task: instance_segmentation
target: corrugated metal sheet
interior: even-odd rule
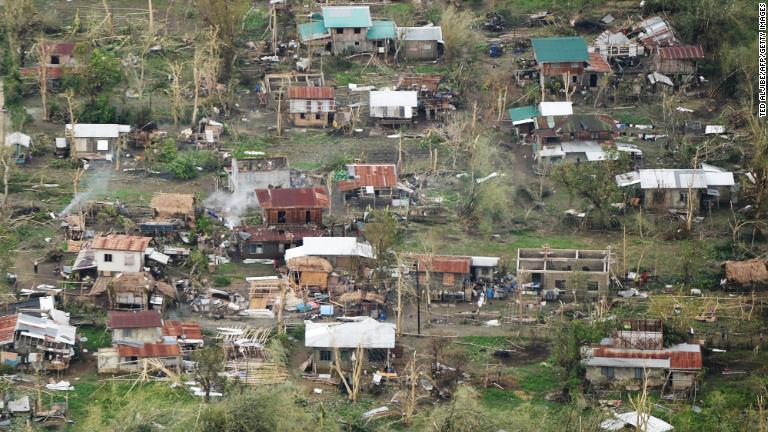
[[[704,52],[702,47],[698,45],[683,45],[681,46],[676,46],[659,48],[658,52],[660,57],[663,59],[704,59]]]
[[[372,22],[370,14],[370,10],[368,6],[332,6],[330,7],[322,7],[321,9],[324,23],[326,28],[368,28],[372,26]]]
[[[646,19],[634,25],[634,29],[641,29],[638,38],[643,45],[651,47],[656,46],[666,46],[675,44],[677,39],[670,25],[662,18],[657,16]]]
[[[318,100],[335,100],[335,88],[331,87],[320,87],[312,86],[310,87],[289,87],[287,95],[288,99]]]
[[[675,369],[701,369],[703,365],[701,352],[672,352],[670,359],[670,368]]]
[[[315,187],[313,188],[281,189],[258,189],[255,191],[259,206],[263,209],[302,208],[327,208],[329,205],[329,197],[324,187]]]
[[[202,333],[200,325],[194,322],[170,321],[165,321],[163,328],[163,335],[186,339],[202,339]]]
[[[162,320],[160,313],[156,310],[149,310],[145,311],[110,311],[108,314],[108,322],[107,326],[109,329],[132,328],[142,328],[163,327]]]
[[[0,345],[4,345],[13,342],[16,325],[18,316],[16,314],[0,317]]]
[[[350,173],[354,172],[354,178],[349,180],[339,181],[339,191],[345,191],[352,190],[369,186],[376,188],[391,188],[396,187],[398,180],[396,165],[392,164],[354,164],[346,166]]]
[[[589,53],[588,69],[595,72],[602,73],[608,73],[612,71],[611,67],[600,54],[596,52]]]
[[[470,271],[471,257],[467,256],[446,256],[436,255],[432,256],[421,255],[417,256],[418,271],[427,271],[445,273],[451,273],[468,274]]]
[[[123,235],[116,235],[112,235],[95,237],[92,242],[91,247],[98,250],[110,250],[125,251],[142,252],[146,250],[151,239],[150,237],[146,237]]]
[[[72,42],[49,42],[46,43],[49,54],[54,55],[72,55],[76,47],[76,43]]]
[[[443,42],[443,37],[441,27],[437,26],[427,26],[423,27],[398,27],[397,32],[399,39],[403,41],[434,41]]]
[[[142,358],[163,357],[173,357],[182,355],[179,345],[175,344],[146,343],[142,346],[118,345],[118,352],[120,357],[138,357]]]
[[[700,346],[693,344],[678,344],[667,349],[661,350],[614,349],[605,347],[598,347],[592,350],[592,358],[631,359],[646,359],[669,360],[669,367],[673,369],[701,369],[703,364]]]

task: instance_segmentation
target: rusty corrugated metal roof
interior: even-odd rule
[[[354,179],[339,181],[339,189],[342,191],[352,190],[369,186],[376,188],[389,188],[397,186],[398,178],[396,165],[392,164],[353,164],[348,166],[354,167]]]
[[[182,355],[178,344],[146,343],[142,346],[118,345],[118,353],[120,357],[138,357],[142,358],[165,357],[173,357]]]
[[[593,53],[589,53],[589,59],[588,64],[591,71],[602,73],[607,73],[612,71],[611,67],[600,54],[596,52],[591,52]]]
[[[111,234],[107,236],[98,236],[93,239],[91,246],[93,249],[102,250],[110,250],[125,251],[142,252],[146,250],[151,240],[150,237]]]
[[[75,49],[77,44],[73,42],[49,42],[46,43],[49,53],[53,55],[72,55]]]
[[[680,46],[663,47],[658,49],[659,56],[663,59],[704,59],[704,53],[703,48],[699,45],[682,45]]]
[[[423,255],[419,255],[416,257],[418,265],[418,271],[427,271],[445,273],[449,273],[468,274],[470,271],[471,261],[471,257],[467,256],[447,256],[435,255],[431,256]]]
[[[702,359],[702,355],[700,351],[678,351],[670,349],[658,350],[620,349],[614,349],[606,347],[597,347],[592,352],[592,357],[613,358],[638,359],[649,359],[670,360],[670,369],[701,369],[703,364]]]
[[[670,368],[675,369],[701,369],[703,365],[702,356],[701,352],[672,352],[670,359]]]
[[[185,339],[202,339],[202,333],[200,325],[194,322],[189,322],[177,321],[164,321],[163,334],[166,336],[170,336]]]
[[[329,197],[324,187],[315,187],[313,188],[281,189],[256,189],[255,193],[260,207],[264,209],[295,208],[329,208]]]
[[[18,316],[17,314],[0,317],[0,345],[3,345],[11,343],[14,341],[14,337]]]
[[[162,319],[158,310],[147,310],[145,311],[109,311],[108,316],[108,322],[107,326],[109,329],[128,328],[142,328],[163,327]]]
[[[313,100],[335,100],[335,88],[331,87],[322,87],[312,86],[310,87],[289,87],[287,93],[287,98],[290,99]]]

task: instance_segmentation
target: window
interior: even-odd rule
[[[680,202],[687,202],[688,200],[688,193],[686,192],[681,192],[680,195]]]
[[[344,30],[343,28],[336,28],[336,34],[343,34]]]
[[[129,253],[124,255],[124,265],[129,266],[133,266],[135,261],[134,259],[134,255]]]
[[[263,254],[263,244],[250,244],[249,247],[249,252],[252,254]]]
[[[278,223],[286,223],[286,212],[284,211],[278,211],[277,217],[278,221]]]
[[[357,46],[361,45],[360,44],[360,42],[359,41],[355,41],[354,45]]]
[[[113,262],[113,258],[112,254],[106,254],[105,252],[104,257],[104,262]]]
[[[306,114],[304,113],[300,113],[300,119],[306,119]]]
[[[644,369],[642,368],[635,368],[635,378],[638,379],[644,379]]]
[[[559,289],[565,289],[566,287],[566,281],[564,280],[556,280],[555,283],[555,287]]]
[[[340,351],[340,361],[345,362],[349,361],[350,359],[350,351],[346,350],[342,350],[344,351]]]
[[[591,139],[595,140],[599,139],[599,132],[592,132],[591,135]]]
[[[442,282],[444,286],[451,286],[455,284],[455,274],[453,273],[444,273]]]
[[[357,27],[359,28],[354,28],[354,33],[356,34],[360,34],[361,32],[361,28]]]
[[[127,339],[128,338],[133,338],[134,334],[133,333],[133,329],[129,328],[122,330],[122,337]]]
[[[664,202],[665,200],[665,191],[653,191],[653,202],[656,204],[660,204]]]
[[[594,281],[590,281],[587,285],[587,289],[590,291],[598,291],[599,289],[599,283]]]
[[[309,224],[311,221],[312,220],[311,215],[311,211],[309,210],[308,209],[305,213],[305,223]]]
[[[331,361],[331,351],[327,350],[321,350],[320,353],[320,360],[323,361]]]
[[[601,370],[601,374],[605,377],[609,378],[613,378],[614,376],[614,368],[612,367],[602,367]]]
[[[283,243],[279,243],[278,246],[278,253],[283,254],[285,250],[284,244]]]
[[[55,65],[61,64],[60,63],[60,57],[57,55],[52,55],[50,59],[50,64]]]
[[[574,75],[572,77],[572,83],[577,83],[578,79],[578,76]]]
[[[316,120],[320,120],[321,118],[321,113],[317,112],[316,114],[315,112],[315,118]]]

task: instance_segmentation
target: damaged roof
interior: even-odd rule
[[[398,180],[397,169],[395,164],[348,164],[347,169],[350,179],[339,182],[339,191],[345,191],[352,190],[369,186],[376,188],[392,188],[397,186]]]
[[[615,176],[617,184],[622,187],[636,184],[640,185],[641,189],[682,189],[686,188],[703,189],[710,187],[727,186],[731,186],[735,185],[733,173],[729,172],[725,172],[707,171],[699,169],[642,169]]]
[[[583,38],[579,37],[552,37],[550,38],[535,38],[531,39],[535,58],[538,63],[582,62],[585,62],[589,60],[587,45]]]
[[[703,364],[700,344],[681,343],[664,349],[653,349],[649,350],[603,347],[592,348],[584,363],[589,366],[665,368],[681,370],[700,370]]]
[[[187,215],[194,214],[195,198],[194,194],[172,193],[156,193],[153,197],[150,203],[151,208],[161,215],[167,215],[182,214]]]
[[[419,255],[416,257],[418,271],[426,271],[444,273],[449,273],[468,274],[470,271],[471,261],[471,257],[467,256],[449,256],[435,255],[431,256],[425,255]]]
[[[107,236],[98,236],[93,238],[91,245],[91,249],[102,250],[130,251],[133,252],[144,252],[147,248],[151,239],[150,237],[135,236],[119,234],[111,234]]]
[[[612,69],[610,65],[598,52],[593,52],[589,53],[588,70],[600,73],[609,73]]]
[[[74,345],[76,336],[76,328],[67,324],[57,323],[50,319],[38,317],[20,313],[17,317],[16,330],[22,333],[20,335],[43,340],[47,342],[63,343],[69,345]]]
[[[200,325],[195,322],[189,322],[171,320],[167,321],[164,321],[163,330],[163,335],[184,339],[202,340],[202,331]]]
[[[294,208],[329,208],[329,197],[324,187],[315,187],[313,188],[281,189],[256,189],[256,195],[259,206],[263,209]]]
[[[331,87],[302,86],[304,87],[288,87],[287,98],[290,99],[315,100],[331,100],[335,99],[335,88]]]
[[[159,311],[155,310],[147,310],[145,311],[109,311],[107,327],[110,329],[135,328],[146,328],[161,327],[164,325]]]
[[[181,351],[178,344],[146,343],[140,346],[136,346],[123,344],[118,344],[118,352],[120,357],[137,357],[142,358],[165,357],[176,357],[181,355]]]
[[[677,39],[672,28],[666,20],[658,16],[655,16],[639,22],[632,27],[639,30],[638,40],[644,45],[649,47],[658,46],[665,46],[677,44]]]
[[[5,345],[13,342],[18,316],[15,314],[0,317],[0,345]]]
[[[766,269],[766,262],[761,259],[751,259],[753,260],[739,261],[727,261],[724,263],[726,278],[730,281],[742,284],[759,283],[768,281],[768,269]]]
[[[658,49],[658,54],[661,59],[681,59],[685,60],[704,59],[704,53],[703,48],[699,45],[679,45],[681,46],[663,47]]]

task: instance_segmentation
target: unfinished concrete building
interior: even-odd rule
[[[562,294],[581,294],[604,295],[608,293],[612,260],[610,248],[605,250],[557,249],[552,249],[545,245],[541,248],[535,249],[518,249],[516,272],[519,284],[523,290],[535,291],[545,297],[553,299]]]

